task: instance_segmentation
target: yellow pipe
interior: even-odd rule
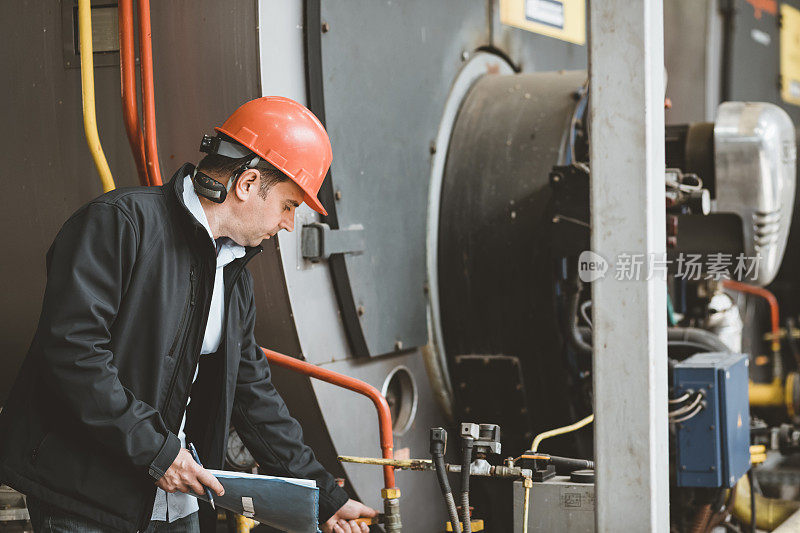
[[[757,528],[770,531],[776,528],[800,508],[800,502],[768,498],[756,493],[755,499]],[[746,475],[739,480],[737,485],[733,511],[734,516],[745,524],[750,524],[751,517],[750,496],[750,485]]]
[[[750,380],[749,389],[749,401],[751,406],[762,407],[779,407],[784,405],[785,399],[785,393],[783,384],[781,378],[774,378],[771,383],[757,383]]]
[[[81,72],[83,113],[84,130],[88,145],[102,182],[104,193],[113,190],[115,186],[111,172],[103,151],[98,134],[95,110],[94,79],[91,10],[91,0],[79,0],[78,4]]]
[[[771,383],[757,383],[750,381],[749,386],[749,402],[751,406],[758,407],[785,407],[790,418],[794,418],[796,414],[794,402],[794,393],[795,381],[798,381],[798,376],[796,372],[791,372],[786,377],[785,382],[780,378],[775,377]]]
[[[530,490],[533,484],[532,480],[529,478],[525,478],[523,482],[525,489],[524,497],[523,516],[523,533],[527,533],[528,531],[529,503],[530,497]]]
[[[537,451],[540,444],[545,439],[564,434],[580,429],[593,422],[594,420],[594,413],[573,424],[541,433],[535,437],[531,446],[531,451]]]
[[[784,402],[790,419],[794,419],[797,414],[795,410],[794,399],[794,390],[795,382],[797,379],[797,373],[789,373],[786,378]]]

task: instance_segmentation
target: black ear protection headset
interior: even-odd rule
[[[195,193],[215,203],[224,203],[227,193],[233,186],[241,174],[248,169],[253,168],[260,162],[260,157],[240,144],[226,140],[219,136],[212,137],[205,134],[201,142],[200,151],[209,154],[215,154],[235,159],[239,159],[249,156],[253,157],[241,165],[233,174],[229,180],[227,187],[208,175],[196,169],[192,177]]]

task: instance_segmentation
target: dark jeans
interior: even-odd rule
[[[82,517],[68,513],[32,497],[27,497],[27,504],[34,533],[112,533],[116,530]],[[170,523],[162,521],[151,521],[144,533],[199,533],[199,526],[198,513],[196,512],[188,516]]]

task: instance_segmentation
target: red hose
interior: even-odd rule
[[[384,396],[374,387],[362,381],[356,379],[271,350],[260,347],[270,363],[274,364],[329,383],[342,387],[361,394],[371,399],[377,409],[379,421],[380,441],[383,458],[388,459],[393,459],[393,439],[391,415],[388,404]],[[395,488],[395,481],[394,466],[383,466],[385,489]]]
[[[133,8],[133,0],[119,0],[118,13],[120,48],[121,94],[123,109],[123,116],[127,135],[136,165],[140,185],[148,185],[149,181],[147,172],[143,134],[140,126],[137,106],[134,43]]]
[[[780,351],[779,310],[777,299],[771,292],[766,289],[735,281],[731,280],[723,280],[723,286],[728,289],[739,292],[746,293],[762,297],[768,302],[770,308],[772,336],[772,349],[774,353]]]
[[[150,185],[162,185],[160,170],[158,159],[155,113],[153,65],[150,17],[150,0],[138,0],[141,75],[144,127],[145,138],[144,142],[148,175]]]

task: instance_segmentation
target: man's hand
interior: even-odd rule
[[[322,527],[323,533],[368,533],[369,527],[365,524],[360,524],[355,521],[356,518],[365,517],[369,518],[378,515],[377,511],[355,500],[349,499]]]
[[[196,494],[201,495],[205,493],[205,485],[221,497],[225,493],[221,484],[215,477],[196,462],[188,450],[182,448],[170,467],[155,485],[169,493],[173,493],[177,491],[187,493],[190,489]]]

